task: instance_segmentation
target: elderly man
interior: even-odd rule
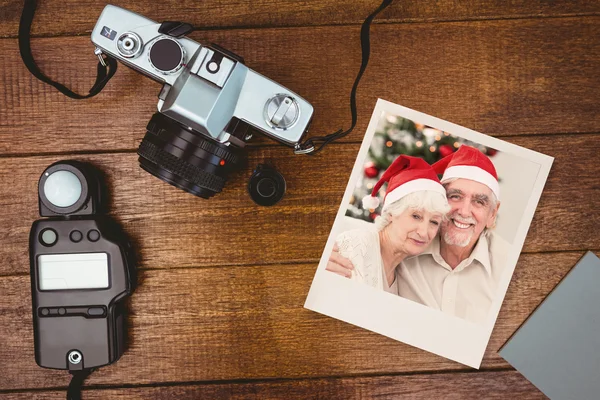
[[[447,192],[447,196],[451,209],[440,229],[440,234],[422,254],[404,260],[396,270],[395,279],[387,291],[455,316],[474,322],[482,322],[486,320],[491,303],[498,294],[497,287],[505,267],[509,244],[490,230],[495,226],[500,196],[497,176],[494,166],[488,157],[475,148],[464,145],[456,152],[432,165],[437,173],[443,173],[442,182]],[[350,262],[339,255],[334,249],[326,269],[349,277],[353,268]]]

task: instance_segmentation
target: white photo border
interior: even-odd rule
[[[336,238],[330,233],[304,306],[306,308],[378,333],[477,369],[479,368],[516,265],[524,242],[549,173],[554,158],[504,141],[429,115],[380,99],[378,99],[358,154],[331,232],[342,222],[356,183],[363,172],[363,167],[379,121],[386,114],[402,117],[500,151],[524,158],[539,165],[539,171],[512,245],[507,257],[507,265],[498,287],[499,294],[493,301],[485,324],[476,324],[386,292],[375,289],[365,284],[342,277],[324,270]]]

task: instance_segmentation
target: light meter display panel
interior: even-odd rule
[[[40,290],[60,290],[83,289],[104,289],[109,287],[108,256],[106,253],[80,253],[78,254],[60,254],[40,255],[38,258],[39,274],[39,286]]]

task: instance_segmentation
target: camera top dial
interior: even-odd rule
[[[275,129],[282,130],[286,130],[293,126],[298,119],[300,113],[300,109],[296,100],[291,96],[284,94],[277,94],[266,102],[264,110],[264,117],[268,125]]]
[[[185,50],[176,40],[167,36],[162,36],[150,43],[150,49],[148,54],[150,62],[154,69],[160,73],[166,75],[179,71],[184,64],[185,60]]]
[[[130,32],[126,32],[119,37],[117,41],[117,49],[120,54],[124,57],[129,58],[133,58],[138,57],[141,53],[143,49],[143,43],[141,38],[136,33]]]

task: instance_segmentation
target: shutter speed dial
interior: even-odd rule
[[[182,46],[175,40],[169,37],[163,36],[160,37],[150,44],[151,46],[148,54],[151,65],[160,73],[166,75],[172,74],[180,70],[184,64],[185,56],[185,52]]]

